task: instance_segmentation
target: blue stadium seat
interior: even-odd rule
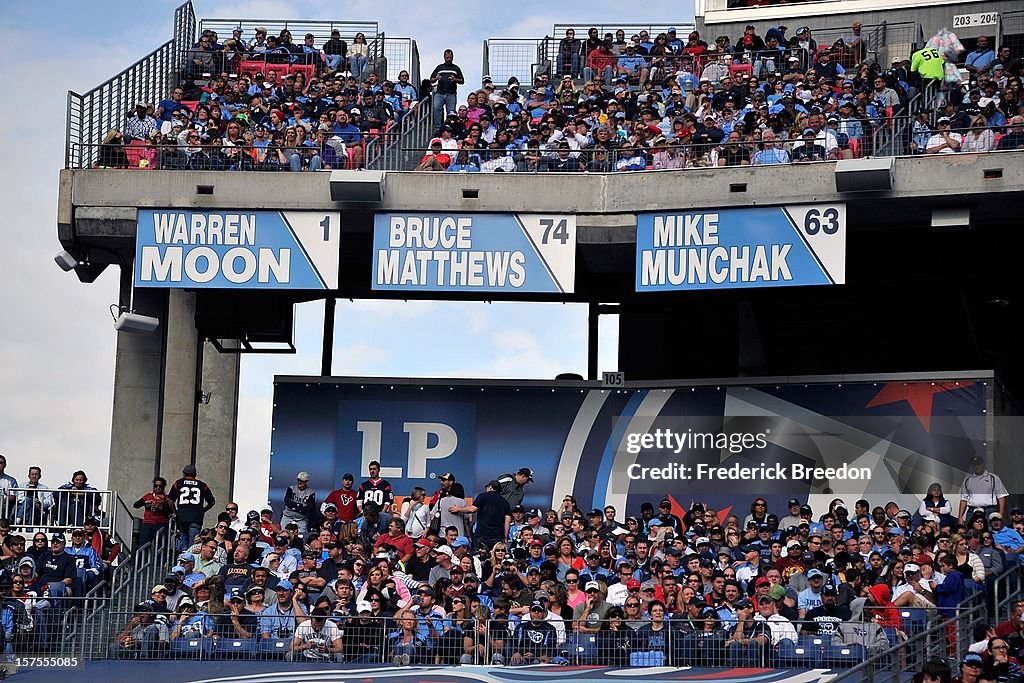
[[[257,651],[257,640],[252,638],[242,639],[219,638],[215,643],[213,649],[213,654],[219,658],[236,659],[251,659]]]
[[[260,639],[257,647],[257,651],[260,656],[265,658],[270,657],[285,657],[290,650],[292,638],[271,638],[269,639]]]
[[[665,653],[656,649],[655,651],[635,652],[630,653],[630,667],[659,667],[665,665]]]
[[[177,638],[171,642],[171,652],[174,653],[174,658],[183,658],[192,656],[197,657],[203,657],[208,656],[212,649],[212,643],[210,639],[204,638]]]
[[[800,635],[798,638],[797,644],[802,647],[822,649],[831,644],[831,638],[818,635]]]
[[[924,631],[927,625],[927,610],[922,608],[905,608],[900,611],[900,615],[902,620],[905,631],[910,637]]]
[[[864,646],[860,645],[829,645],[824,650],[823,661],[825,665],[832,667],[851,667],[864,661],[867,656]]]
[[[780,641],[778,655],[780,665],[801,668],[813,668],[821,665],[823,656],[822,648],[804,646],[787,639]]]
[[[587,664],[594,663],[598,652],[596,636],[589,634],[574,634],[567,637],[566,646],[570,655],[569,660],[576,664]]]

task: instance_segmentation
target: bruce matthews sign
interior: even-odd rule
[[[713,210],[694,212],[662,212],[637,214],[636,292],[845,284],[846,220],[845,204],[823,204]]]
[[[373,261],[373,289],[379,291],[416,292],[457,292],[570,293],[574,292],[576,239],[576,216],[566,214],[495,213],[435,213],[377,213],[374,220]]]
[[[211,211],[139,210],[138,217],[135,269],[135,286],[158,288],[280,289],[320,290],[337,289],[339,270],[340,214],[336,212],[280,211]]]

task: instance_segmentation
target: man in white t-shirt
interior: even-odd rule
[[[937,122],[937,131],[929,138],[926,149],[928,154],[950,154],[959,152],[962,141],[962,135],[951,131],[951,120],[947,117],[940,117]]]
[[[299,660],[312,661],[342,661],[342,646],[341,633],[335,623],[327,620],[327,612],[325,608],[319,607],[312,611],[309,619],[298,625],[292,643],[292,651],[286,656],[289,661]]]

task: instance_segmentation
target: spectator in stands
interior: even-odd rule
[[[86,542],[84,529],[78,528],[71,531],[71,544],[66,548],[65,552],[73,557],[77,573],[75,589],[75,595],[84,595],[92,589],[100,579],[103,568],[102,562],[91,545]]]
[[[258,620],[258,628],[261,639],[289,639],[293,637],[297,625],[305,621],[307,614],[303,605],[297,598],[292,582],[285,580],[279,580],[275,586],[276,600],[260,613]]]
[[[78,470],[73,475],[71,481],[59,487],[58,492],[55,497],[56,513],[56,521],[59,526],[81,526],[87,517],[100,515],[101,499],[95,488],[87,484],[88,478],[84,471]]]
[[[626,77],[630,83],[636,83],[642,88],[647,80],[649,70],[645,58],[637,53],[636,46],[632,44],[627,44],[624,49],[624,54],[618,57],[617,63],[615,69],[616,74]]]
[[[165,494],[166,480],[161,477],[154,477],[152,489],[132,504],[134,509],[144,508],[142,524],[140,528],[139,547],[143,546],[152,541],[160,529],[167,528],[170,517],[174,512],[174,506],[172,500]]]
[[[791,162],[789,154],[781,145],[781,141],[777,140],[773,131],[765,130],[762,135],[763,148],[756,152],[753,157],[752,165],[764,165],[787,164]]]
[[[114,639],[108,649],[108,656],[113,659],[132,657],[153,658],[163,653],[168,645],[170,636],[166,614],[155,614],[152,605],[147,601],[136,606],[132,617],[120,633]]]
[[[191,78],[198,78],[211,73],[216,70],[215,52],[212,46],[212,37],[205,35],[200,37],[200,39],[197,44],[188,53],[189,66],[185,73],[186,77]]]
[[[534,481],[532,468],[524,467],[518,470],[515,474],[504,474],[499,476],[496,480],[499,485],[498,491],[503,498],[507,501],[510,507],[514,507],[521,504],[525,495],[525,485]]]
[[[971,81],[975,82],[980,75],[989,73],[991,66],[995,61],[996,55],[993,49],[989,45],[989,37],[982,35],[977,38],[975,50],[968,53],[965,59],[964,68],[968,71]]]
[[[347,54],[348,68],[350,74],[358,80],[363,80],[368,66],[369,55],[369,46],[363,32],[357,32],[354,37],[350,46],[348,46]]]
[[[997,149],[1001,151],[1010,150],[1017,150],[1024,149],[1024,116],[1017,115],[1012,117],[1008,121],[1007,132],[1002,138],[997,145]]]
[[[964,136],[960,150],[963,152],[987,152],[995,149],[995,136],[984,115],[979,114],[972,120],[970,128]]]
[[[808,53],[816,53],[818,49],[817,43],[811,35],[811,29],[807,26],[798,27],[794,35],[789,41],[789,47],[801,49]]]
[[[433,121],[435,126],[441,126],[446,116],[455,112],[457,108],[457,86],[466,83],[460,67],[454,63],[454,52],[450,49],[446,49],[443,54],[444,61],[433,69],[430,76],[430,81],[434,89],[432,104]]]
[[[309,486],[309,474],[303,471],[296,474],[296,485],[287,487],[284,497],[284,505],[281,520],[282,524],[295,523],[298,527],[299,535],[305,535],[310,523],[311,516],[316,512],[317,508],[315,491]]]
[[[987,471],[984,457],[979,455],[973,455],[970,461],[971,472],[965,479],[961,489],[961,498],[958,515],[958,519],[962,521],[968,519],[965,514],[981,511],[985,517],[994,512],[999,512],[1001,518],[1005,513],[1006,500],[1009,494],[998,475]],[[959,150],[961,137],[955,133],[945,133],[956,141],[955,147]],[[943,130],[942,119],[938,120],[940,135]],[[949,120],[947,118],[945,131],[948,131]],[[928,152],[932,153],[932,145],[930,141]]]
[[[596,78],[601,80],[605,86],[611,87],[617,61],[615,56],[611,51],[611,46],[602,41],[598,46],[588,53],[583,71],[584,80],[590,81]]]
[[[566,29],[565,36],[559,41],[557,71],[558,75],[569,75],[571,79],[579,77],[581,72],[580,67],[581,59],[582,41],[575,38],[575,32],[573,28]]]
[[[194,465],[189,464],[184,467],[182,471],[183,476],[173,483],[168,494],[176,509],[176,519],[179,536],[177,546],[179,550],[184,550],[189,548],[202,526],[205,513],[211,509],[216,504],[216,500],[207,484],[196,477],[197,471]]]
[[[116,129],[109,130],[100,143],[97,166],[99,168],[127,168],[128,164],[128,160],[124,148],[124,142],[122,133]]]
[[[824,147],[818,144],[815,138],[816,132],[813,128],[809,127],[802,132],[802,139],[799,144],[793,147],[792,158],[792,163],[802,163],[816,161],[824,161],[828,160],[828,154]]]
[[[41,476],[41,469],[37,466],[31,466],[28,470],[28,479],[17,492],[16,498],[15,519],[20,524],[28,526],[45,526],[54,504],[53,494],[47,485],[40,482]]]
[[[158,128],[158,124],[155,118],[148,113],[152,106],[142,101],[136,103],[134,113],[127,118],[124,129],[125,138],[129,142],[136,140],[144,141],[149,139],[150,133]]]
[[[951,122],[950,118],[943,116],[938,119],[937,124],[937,129],[933,135],[929,138],[926,149],[927,154],[949,154],[959,152],[962,142],[962,136],[958,133],[952,132],[950,126]]]
[[[206,539],[208,540],[203,541],[199,551],[199,556],[195,561],[194,571],[209,577],[216,576],[221,570],[223,563],[217,561],[216,556],[219,549],[217,542],[211,538]]]
[[[859,21],[853,21],[851,28],[851,33],[847,35],[843,38],[843,46],[847,53],[848,64],[859,64],[865,61],[866,54],[868,45],[866,37],[862,35],[862,23]]]
[[[66,538],[63,533],[58,532],[51,535],[51,544],[49,552],[42,556],[37,566],[39,575],[38,581],[41,586],[49,588],[49,594],[51,598],[58,598],[67,595],[73,595],[72,589],[77,578],[76,564],[74,558],[65,551]]]

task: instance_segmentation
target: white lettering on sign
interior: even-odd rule
[[[654,217],[654,247],[701,246],[718,244],[718,212],[709,214],[659,215]]]
[[[953,15],[953,29],[977,26],[994,25],[999,23],[999,12],[984,12],[975,14]]]
[[[255,214],[228,213],[224,214],[213,213],[209,214],[193,213],[190,220],[182,212],[157,212],[153,215],[155,240],[157,244],[190,245],[255,245],[257,223]]]
[[[455,452],[459,440],[457,432],[449,425],[437,422],[403,422],[403,430],[408,436],[407,456],[408,478],[427,478],[426,464],[428,460],[441,460],[449,457]],[[380,421],[360,420],[356,422],[356,429],[362,436],[361,470],[365,476],[368,472],[369,462],[384,460],[382,452],[382,437],[383,425]],[[382,462],[380,476],[384,478],[400,478],[404,476],[403,467],[387,466]]]
[[[787,259],[793,244],[780,244],[747,246],[723,246],[644,250],[641,254],[641,285],[661,285],[706,284],[710,281],[715,284],[791,281],[793,277]]]
[[[139,268],[139,279],[144,282],[180,283],[185,281],[201,284],[209,283],[221,273],[228,282],[235,284],[251,282],[254,278],[260,283],[286,284],[290,282],[291,249],[259,248],[255,253],[250,249],[239,247],[228,250],[221,258],[214,249],[207,246],[193,247],[186,252],[182,246],[161,247],[149,245],[142,247]]]

